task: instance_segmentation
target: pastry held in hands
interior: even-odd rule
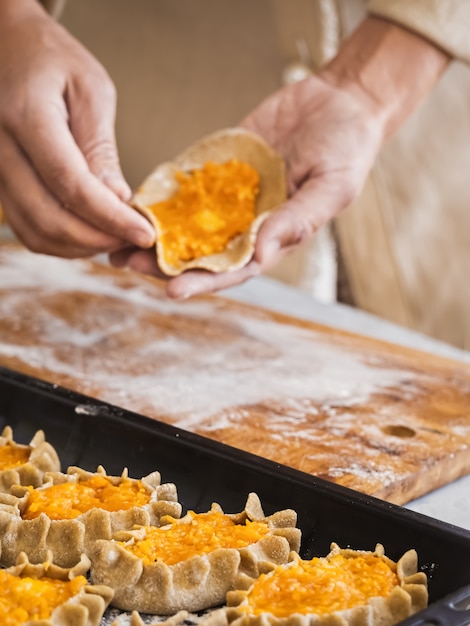
[[[131,204],[149,219],[155,228],[157,260],[161,270],[169,276],[175,276],[189,269],[199,268],[217,272],[236,270],[245,265],[253,255],[258,230],[266,217],[286,199],[286,178],[284,161],[276,151],[259,136],[240,128],[230,128],[212,134],[195,143],[172,161],[161,164],[147,178],[133,197]]]

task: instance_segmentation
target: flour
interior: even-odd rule
[[[126,275],[92,274],[87,261],[68,261],[21,251],[14,254],[7,264],[0,267],[0,285],[7,289],[0,304],[2,315],[15,320],[12,330],[21,333],[18,314],[32,299],[38,307],[25,322],[29,333],[36,336],[41,345],[4,343],[0,353],[53,372],[78,377],[85,392],[100,388],[108,399],[143,401],[153,414],[177,418],[180,426],[190,429],[203,418],[234,406],[250,405],[268,400],[286,399],[292,406],[292,418],[295,404],[313,396],[319,402],[359,403],[376,391],[400,383],[404,373],[396,369],[378,369],[362,362],[354,352],[345,351],[343,346],[325,345],[323,338],[309,330],[280,324],[264,315],[244,317],[237,312],[221,311],[213,299],[176,303],[164,298],[156,284],[144,281],[137,287],[126,287]],[[139,321],[150,320],[156,314],[174,321],[166,334],[143,325],[140,338],[135,328]],[[54,297],[58,295],[79,297],[69,319],[55,306]],[[123,342],[128,335],[137,337],[130,356],[126,354],[126,363],[121,363]],[[105,310],[86,301],[93,295],[109,299]],[[40,285],[42,306],[35,300],[34,291]],[[88,314],[84,325],[75,313],[79,310]],[[190,324],[196,327],[196,335],[187,333]],[[217,335],[224,336],[224,342],[217,341]]]
[[[470,421],[467,416],[470,386],[461,366],[441,370],[418,358],[368,340],[275,316],[268,312],[210,296],[177,303],[166,298],[161,283],[153,279],[88,261],[70,261],[34,254],[22,249],[0,248],[0,363],[116,405],[209,437],[369,493],[393,483],[410,484],[421,469],[470,447]],[[77,408],[77,413],[93,410],[86,406]],[[401,498],[405,491],[400,486],[397,491]]]

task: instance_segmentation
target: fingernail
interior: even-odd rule
[[[189,299],[193,294],[193,292],[189,290],[184,290],[186,291],[179,292],[175,294],[168,294],[168,291],[167,293],[168,297],[175,301],[183,301]]]
[[[128,202],[132,196],[132,191],[130,187],[126,181],[120,176],[109,174],[103,174],[100,178],[104,184],[108,187],[124,202]]]
[[[149,248],[153,246],[155,242],[155,233],[145,228],[134,230],[131,234],[132,239],[131,240],[136,246],[143,248]]]
[[[194,291],[187,287],[175,289],[171,281],[167,284],[166,293],[167,297],[174,301],[183,301],[188,299],[194,295]]]

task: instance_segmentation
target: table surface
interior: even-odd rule
[[[298,290],[266,277],[260,277],[234,288],[223,291],[224,296],[289,315],[380,339],[470,363],[470,353],[401,327],[364,312],[342,304],[326,304],[318,302]],[[408,504],[406,508],[470,530],[470,474]]]
[[[244,284],[224,291],[222,295],[237,300],[303,319],[365,335],[470,363],[470,353],[391,323],[357,309],[341,304],[326,304],[316,301],[307,294],[267,277],[260,277],[250,280]],[[404,506],[409,509],[470,530],[470,475],[459,479]],[[13,240],[4,227],[0,227],[0,240]]]

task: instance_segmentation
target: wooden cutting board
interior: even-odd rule
[[[0,365],[56,383],[120,406],[178,426],[392,502],[405,503],[470,471],[470,366],[456,362],[284,316],[212,295],[177,304],[165,298],[161,284],[153,279],[88,261],[69,261],[33,254],[15,246],[0,247]]]

